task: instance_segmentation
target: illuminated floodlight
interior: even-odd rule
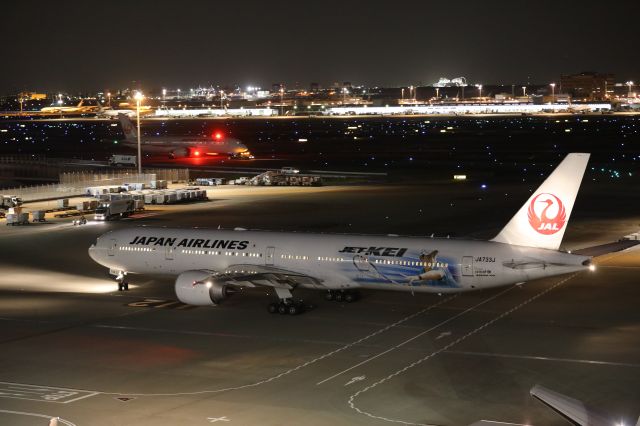
[[[140,91],[136,91],[135,96],[134,94],[134,99],[139,102],[143,100],[144,99],[144,95]]]

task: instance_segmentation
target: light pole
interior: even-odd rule
[[[405,89],[403,87],[401,90],[401,100],[402,102],[401,103],[405,102],[404,101],[404,93]]]
[[[140,101],[144,98],[141,92],[137,91],[135,97],[137,107],[136,111],[137,119],[137,134],[138,156],[138,174],[141,175],[142,173],[142,166],[141,143],[140,120]]]
[[[281,111],[280,115],[284,115],[284,105],[283,103],[284,89],[281,84],[280,91],[280,105]]]
[[[628,98],[631,98],[632,89],[633,83],[634,85],[633,81],[627,81],[626,83],[628,86],[629,87],[628,92]]]
[[[483,88],[482,84],[477,84],[479,85],[476,85],[479,91],[479,97],[481,100],[482,96],[482,86]]]
[[[555,103],[555,85],[556,85],[555,83],[551,83],[550,85],[552,90],[552,103]]]
[[[439,99],[439,87],[437,87],[435,88],[436,92],[436,99]]]
[[[410,87],[410,91],[409,95],[412,100],[413,103],[415,103],[415,94],[414,87],[412,84]],[[413,95],[412,97],[412,93],[413,91]]]
[[[523,96],[526,96],[526,86],[522,86],[523,94]]]
[[[224,91],[221,90],[220,93],[220,108],[222,109],[225,107],[223,107]]]

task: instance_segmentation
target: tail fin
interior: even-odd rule
[[[120,113],[119,112],[118,117],[121,123],[124,134],[126,139],[132,141],[137,141],[137,134],[134,126],[132,122],[126,114]]]
[[[519,210],[506,226],[492,241],[515,245],[544,248],[557,250],[560,246],[586,167],[590,154],[586,153],[570,153],[565,158]]]

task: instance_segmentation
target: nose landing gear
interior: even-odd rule
[[[118,291],[128,291],[129,289],[128,283],[126,280],[126,272],[122,271],[121,270],[115,278],[116,283],[117,281],[118,287]]]

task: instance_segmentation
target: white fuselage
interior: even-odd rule
[[[517,283],[586,269],[590,258],[551,250],[508,245],[504,243],[416,237],[333,234],[313,234],[265,231],[189,229],[136,227],[109,232],[99,237],[88,253],[96,262],[115,271],[142,274],[165,274],[178,275],[186,271],[203,270],[219,273],[251,272],[253,268],[273,268],[314,278],[305,287],[328,289],[362,288],[444,293],[465,291]]]
[[[248,152],[248,148],[237,139],[226,138],[222,141],[215,141],[205,138],[169,137],[159,137],[150,139],[143,139],[141,142],[141,147],[144,152],[155,153],[169,153],[173,154],[177,157],[203,156],[210,155],[239,155]],[[126,139],[121,143],[125,146],[132,148],[137,148],[137,140]]]

